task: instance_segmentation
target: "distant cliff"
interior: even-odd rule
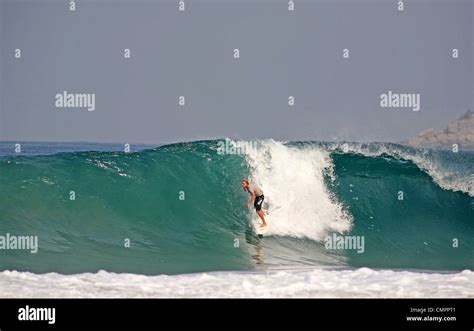
[[[459,118],[449,123],[443,131],[434,131],[432,128],[423,130],[417,136],[401,143],[415,147],[423,147],[437,149],[451,149],[454,143],[458,145],[459,149],[470,150],[474,150],[474,111],[469,110]]]

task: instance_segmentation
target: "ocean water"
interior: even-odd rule
[[[424,150],[384,143],[277,142],[272,140],[226,142],[235,149],[222,151],[223,139],[158,146],[132,146],[132,153],[123,153],[123,145],[38,143],[22,143],[22,155],[14,154],[14,143],[0,142],[0,235],[38,235],[39,251],[35,254],[20,250],[0,250],[0,296],[105,297],[367,297],[473,297],[474,237],[474,153]],[[250,224],[255,212],[244,207],[248,197],[239,185],[243,177],[258,183],[264,191],[270,229],[265,238],[258,238]],[[331,235],[364,237],[363,253],[353,249],[327,249],[326,240]],[[76,200],[70,200],[70,191],[75,191]]]

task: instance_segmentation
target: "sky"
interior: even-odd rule
[[[178,11],[178,0],[76,0],[76,11],[70,11],[68,0],[0,0],[0,140],[37,141],[66,141],[164,143],[216,138],[345,141],[402,141],[427,128],[441,129],[474,106],[474,41],[473,32],[474,0],[404,0],[404,11],[399,11],[395,0],[295,0],[295,11],[288,11],[288,0],[185,0],[185,11]],[[56,107],[55,96],[62,92],[95,94],[95,110]],[[420,94],[420,110],[380,106],[380,95],[387,92]],[[180,95],[185,97],[184,107],[178,104]],[[124,58],[124,49],[130,49],[130,58]],[[349,49],[349,58],[343,58],[343,49]],[[16,49],[21,49],[21,58],[15,58]],[[453,58],[453,49],[458,49],[459,58]],[[290,96],[294,96],[294,105],[287,104]],[[234,58],[234,49],[240,50],[239,58]]]

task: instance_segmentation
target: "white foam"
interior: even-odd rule
[[[253,298],[257,297],[272,298],[294,297],[313,298],[348,298],[355,297],[378,298],[399,298],[474,297],[474,272],[467,270],[461,272],[448,274],[405,271],[375,270],[362,268],[355,270],[326,270],[320,269],[300,271],[283,271],[263,273],[245,272],[223,272],[165,276],[149,276],[130,274],[118,274],[102,271],[93,274],[89,273],[70,275],[63,275],[55,273],[35,274],[27,272],[6,271],[0,272],[0,297],[5,298],[171,298],[179,297],[188,298]]]
[[[246,159],[250,167],[251,175],[250,181],[253,181],[260,185],[264,192],[266,204],[270,203],[269,228],[268,235],[280,235],[291,236],[300,238],[305,237],[315,240],[321,240],[329,232],[343,232],[349,230],[351,226],[351,219],[343,210],[342,206],[330,192],[326,186],[324,179],[325,174],[330,174],[333,167],[329,152],[314,146],[290,146],[271,140],[266,140],[252,145],[256,148],[246,150]],[[248,142],[237,142],[237,146],[248,144]],[[255,212],[251,216],[256,218]]]

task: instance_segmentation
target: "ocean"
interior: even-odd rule
[[[0,235],[38,236],[38,252],[0,249],[0,297],[474,297],[474,153],[419,149],[388,143],[282,142],[271,140],[244,141],[210,140],[155,146],[134,144],[127,154],[120,144],[62,143],[21,143],[22,154],[15,154],[15,142],[0,142]],[[269,232],[261,239],[249,223],[257,215],[245,206],[248,196],[239,185],[243,177],[258,183],[265,193],[264,209],[268,211]],[[343,236],[363,239],[364,249],[328,247],[328,239]]]

